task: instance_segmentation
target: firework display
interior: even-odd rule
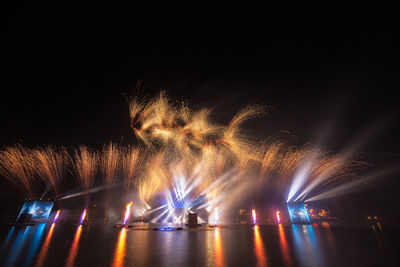
[[[213,111],[209,108],[191,110],[186,102],[175,104],[164,92],[160,92],[156,97],[147,99],[136,96],[129,98],[130,126],[141,144],[127,147],[110,142],[98,151],[82,145],[68,153],[66,148],[50,146],[31,149],[19,144],[3,148],[0,152],[0,174],[17,186],[25,196],[40,198],[46,196],[56,199],[63,199],[82,195],[86,196],[84,211],[85,217],[90,194],[104,189],[108,192],[117,186],[125,189],[125,198],[130,203],[135,200],[131,216],[157,222],[185,223],[189,214],[197,212],[200,223],[208,221],[213,226],[224,220],[224,215],[236,201],[251,195],[251,191],[272,188],[274,193],[285,199],[283,193],[289,191],[286,201],[290,203],[315,197],[340,184],[358,178],[360,170],[368,166],[366,163],[352,159],[352,155],[330,153],[311,146],[296,147],[279,140],[268,137],[264,140],[255,140],[246,135],[244,124],[250,119],[260,117],[269,111],[260,105],[252,105],[239,111],[227,124],[216,123],[213,119]],[[65,193],[70,191],[71,183],[66,180],[71,178],[71,173],[83,192]],[[124,219],[121,215],[124,226],[130,213],[130,205]],[[252,213],[253,223],[256,224],[255,209]],[[107,196],[104,206],[108,208],[109,200]],[[280,218],[277,212],[278,223]]]

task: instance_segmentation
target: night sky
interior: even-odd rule
[[[141,94],[152,96],[165,89],[174,101],[186,100],[192,108],[212,107],[215,111],[213,118],[219,122],[227,122],[240,108],[253,103],[263,103],[269,111],[265,118],[253,120],[246,125],[250,135],[259,141],[273,135],[297,145],[316,143],[326,150],[341,152],[351,150],[366,154],[370,160],[390,164],[398,161],[400,147],[399,108],[396,94],[399,88],[399,47],[398,37],[400,20],[393,7],[366,6],[346,7],[327,6],[294,8],[275,8],[259,5],[215,6],[199,2],[195,5],[162,4],[149,6],[113,6],[96,3],[90,4],[28,1],[11,4],[3,9],[1,35],[1,70],[0,146],[21,142],[29,146],[50,144],[72,146],[84,144],[97,148],[109,140],[125,144],[138,143],[129,126],[128,106],[124,94],[130,94],[138,80],[143,80]]]

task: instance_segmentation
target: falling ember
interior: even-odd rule
[[[29,197],[34,197],[36,192],[35,191],[35,182],[34,167],[35,165],[34,158],[30,149],[26,148],[19,144],[13,145],[15,146],[6,147],[0,151],[0,174],[11,182],[17,186]]]
[[[276,212],[276,216],[278,224],[282,223],[281,222],[280,217],[280,212],[278,209]]]
[[[60,210],[57,210],[56,214],[53,220],[53,224],[54,223],[58,220],[60,212]]]
[[[253,224],[257,224],[256,213],[255,209],[253,209],[252,212],[252,216]]]
[[[81,216],[80,220],[80,224],[83,224],[84,221],[86,216],[86,209],[84,209]]]
[[[128,203],[126,207],[125,217],[124,218],[123,225],[125,226],[128,220],[129,220],[130,214],[131,206],[133,202],[132,201]]]
[[[58,198],[61,188],[63,177],[64,172],[66,169],[69,157],[66,149],[62,147],[57,149],[51,146],[48,146],[43,148],[38,148],[32,151],[32,155],[35,162],[33,166],[35,172],[42,181],[46,184],[52,187],[56,198]],[[44,194],[48,192],[46,191]]]
[[[97,169],[97,154],[91,151],[85,146],[80,146],[78,150],[75,150],[75,157],[73,161],[73,166],[74,172],[78,181],[82,187],[82,188],[86,193],[86,198],[88,198],[88,193],[92,186],[94,178],[96,174]]]

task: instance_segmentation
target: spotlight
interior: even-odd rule
[[[252,215],[253,225],[256,225],[257,223],[256,213],[255,209],[252,209]]]

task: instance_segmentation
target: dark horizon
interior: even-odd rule
[[[21,3],[10,7],[3,28],[3,55],[1,124],[6,131],[1,132],[0,145],[4,146],[21,140],[28,145],[39,145],[48,143],[71,145],[86,144],[95,146],[111,140],[117,142],[123,137],[129,143],[136,139],[130,130],[128,108],[123,93],[130,93],[138,80],[143,80],[142,94],[153,97],[161,89],[166,90],[174,101],[186,100],[193,107],[214,107],[214,119],[226,121],[241,107],[256,102],[271,107],[267,116],[260,120],[252,120],[250,128],[260,140],[281,131],[289,131],[296,137],[298,144],[317,142],[322,138],[330,139],[324,142],[327,150],[339,151],[367,134],[367,140],[358,151],[399,153],[399,109],[393,93],[398,87],[398,47],[395,39],[399,18],[385,9],[365,6],[355,13],[351,8],[339,10],[334,8],[286,9],[272,9],[260,6],[233,6],[223,9],[216,7],[192,7],[167,4],[148,6],[131,6],[131,11],[100,5],[61,5],[45,3]]]

